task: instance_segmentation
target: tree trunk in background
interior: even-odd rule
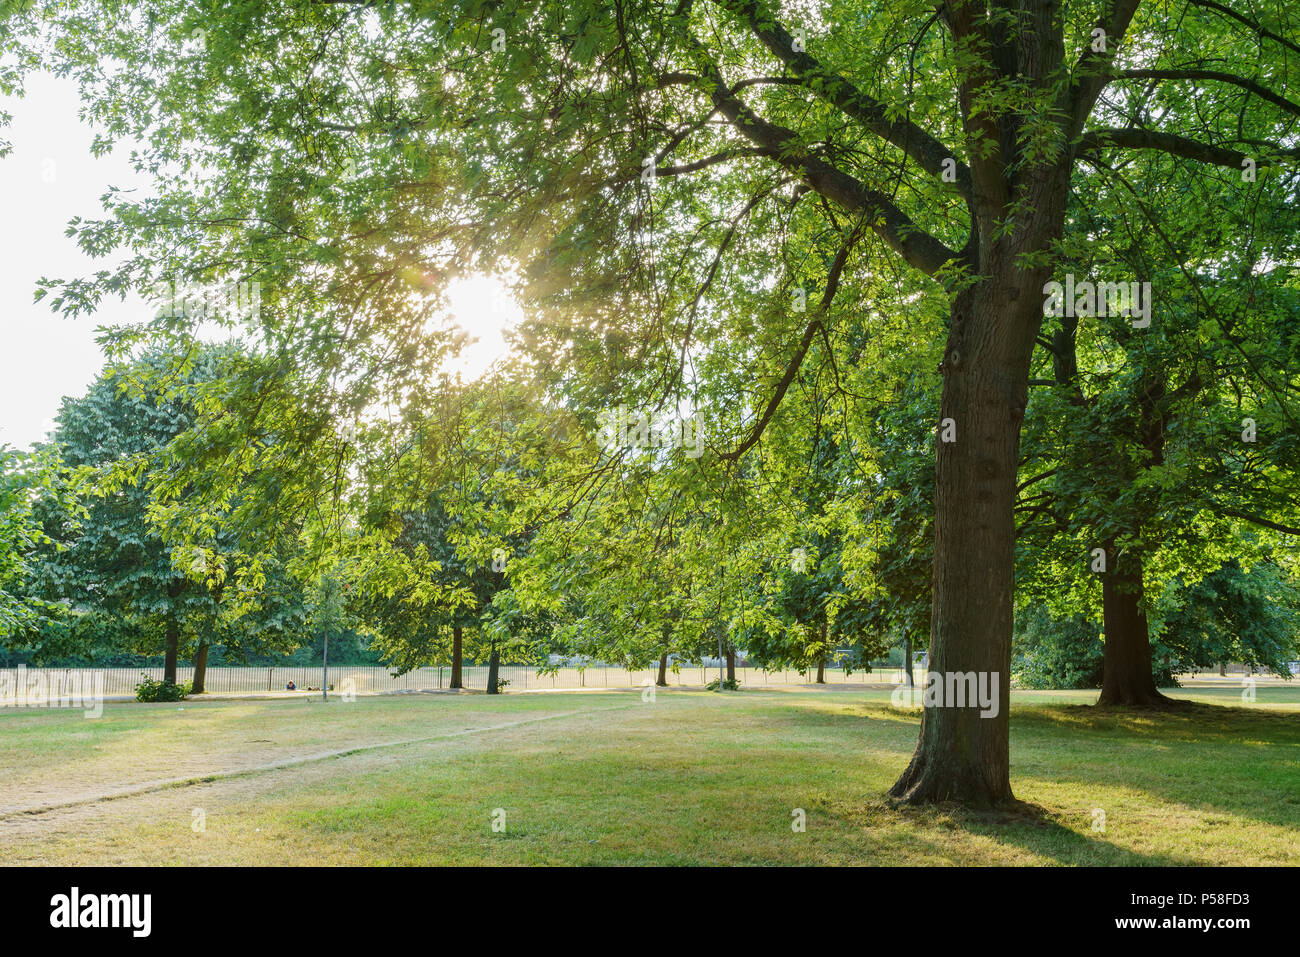
[[[1109,545],[1106,550],[1108,565],[1103,577],[1103,627],[1105,636],[1102,691],[1098,701],[1100,705],[1128,707],[1162,707],[1170,705],[1171,701],[1157,690],[1154,680],[1147,618],[1141,606],[1143,594],[1141,560],[1125,561]]]
[[[735,665],[736,657],[734,648],[728,648],[726,652],[726,680],[730,682],[735,682]]]
[[[904,648],[905,664],[906,686],[911,687],[915,686],[912,657],[913,657],[912,644],[910,635],[905,637]]]
[[[164,673],[164,681],[169,681],[174,684],[176,683],[179,640],[179,626],[174,617],[169,617],[166,626],[166,639]]]
[[[194,673],[191,694],[202,694],[205,690],[206,669],[210,643],[206,640],[200,640],[194,658]]]
[[[1226,662],[1220,662],[1219,667],[1219,674],[1226,677],[1227,673],[1226,668]]]
[[[828,638],[828,622],[823,620],[820,627],[821,649],[817,664],[817,672],[816,683],[821,684],[825,684],[825,669],[826,653]]]
[[[463,630],[461,625],[453,625],[453,640],[450,689],[463,689],[462,674],[463,646]]]
[[[667,681],[666,677],[668,661],[668,653],[664,651],[659,661],[658,675],[656,683],[658,686],[667,687]]]
[[[495,642],[493,642],[490,653],[487,689],[487,694],[499,694],[498,684],[499,668],[499,653]]]
[[[1102,687],[1098,705],[1145,708],[1173,706],[1174,702],[1158,691],[1155,683],[1147,617],[1143,609],[1144,581],[1143,555],[1136,548],[1120,553],[1113,538],[1105,543],[1107,566],[1103,576],[1103,629],[1105,638]],[[1150,455],[1146,469],[1163,465],[1167,417],[1163,402],[1167,395],[1167,383],[1163,370],[1158,367],[1145,371],[1138,391],[1142,446]],[[1141,519],[1131,517],[1133,539],[1140,539],[1142,532]]]

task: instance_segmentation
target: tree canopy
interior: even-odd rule
[[[927,706],[915,756],[890,793],[903,802],[1011,800],[1008,711],[1017,600],[1104,623],[1103,703],[1157,707],[1150,626],[1171,588],[1189,630],[1208,605],[1196,582],[1243,598],[1231,562],[1294,573],[1297,352],[1297,53],[1295,12],[1279,0],[940,2],[617,0],[613,3],[373,2],[32,0],[11,19],[5,85],[42,66],[76,77],[102,146],[128,141],[153,194],[107,193],[103,215],[71,224],[80,245],[119,260],[93,277],[49,278],[39,292],[67,316],[91,312],[104,297],[147,288],[159,306],[151,321],[103,333],[114,360],[152,349],[173,358],[141,374],[145,391],[190,397],[194,416],[170,424],[149,514],[192,558],[218,549],[201,543],[233,528],[245,580],[258,582],[282,535],[295,542],[292,567],[305,577],[343,562],[390,628],[383,639],[404,668],[455,628],[477,621],[494,653],[507,637],[541,655],[551,641],[636,662],[743,640],[767,660],[811,664],[846,643],[867,659],[893,641],[927,643],[932,671],[999,678],[997,707]],[[453,364],[465,336],[445,322],[448,289],[463,275],[497,275],[525,307],[513,359],[467,388]],[[199,322],[242,334],[248,349],[206,385],[188,382]],[[172,559],[150,552],[150,582],[188,594]],[[1190,662],[1227,643],[1180,639]]]

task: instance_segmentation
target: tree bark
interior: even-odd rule
[[[735,682],[735,667],[736,657],[734,648],[729,647],[726,652],[726,678],[728,682]]]
[[[1219,667],[1219,675],[1225,678],[1227,674],[1226,667],[1226,662],[1220,662]]]
[[[828,647],[828,623],[824,618],[820,625],[821,650],[817,662],[817,671],[816,684],[825,684],[825,673],[826,651]]]
[[[915,687],[912,657],[913,657],[912,643],[910,634],[905,637],[904,648],[906,687]]]
[[[1155,687],[1147,618],[1141,605],[1143,594],[1141,565],[1133,559],[1117,555],[1108,547],[1108,568],[1103,577],[1103,627],[1105,635],[1102,690],[1097,704],[1126,707],[1165,707],[1172,702]]]
[[[209,642],[205,639],[199,641],[194,658],[194,672],[191,694],[202,694],[205,690],[205,683],[207,662],[209,651]]]
[[[499,672],[499,653],[495,642],[493,642],[490,653],[487,689],[487,694],[499,694],[498,684]]]
[[[929,671],[933,674],[972,673],[990,689],[996,681],[995,709],[949,703],[923,709],[919,742],[910,764],[889,793],[897,801],[914,804],[954,801],[970,806],[988,806],[1013,800],[1009,776],[1009,683],[1014,581],[1014,517],[1020,429],[1027,400],[1030,360],[1043,313],[1042,287],[1050,273],[1045,267],[1026,271],[1015,266],[1016,249],[998,242],[987,260],[982,255],[980,272],[990,277],[954,296],[947,349],[941,368],[944,378],[936,436],[935,538]],[[945,419],[952,419],[956,439],[944,442],[942,428]],[[1045,227],[1027,247],[1034,248],[1053,232]],[[1055,212],[1044,208],[1038,215],[1051,217]]]
[[[174,616],[169,616],[167,621],[165,637],[166,643],[165,649],[164,680],[175,684],[177,675],[177,665],[179,642],[179,626]]]
[[[455,689],[463,689],[462,674],[463,648],[463,629],[461,625],[453,625],[453,639],[450,688]]]
[[[661,687],[667,687],[667,677],[666,679],[668,662],[668,653],[664,651],[661,655],[659,662],[658,674],[656,684]]]
[[[1105,635],[1102,690],[1098,700],[1098,705],[1146,708],[1172,706],[1174,702],[1159,692],[1155,686],[1147,617],[1142,605],[1144,595],[1142,554],[1135,549],[1119,550],[1113,538],[1105,543],[1107,565],[1103,577],[1103,630]],[[1162,465],[1169,410],[1166,405],[1167,385],[1164,371],[1158,367],[1153,370],[1145,370],[1139,391],[1140,441],[1150,457],[1143,469]],[[1135,538],[1142,533],[1142,520],[1130,518]]]

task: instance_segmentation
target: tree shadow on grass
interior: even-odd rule
[[[1047,708],[1013,722],[1013,732],[1021,739],[1018,751],[1023,755],[1052,748],[1052,736],[1065,731],[1075,750],[1073,768],[1059,768],[1040,760],[1043,774],[1059,783],[1076,783],[1080,789],[1117,786],[1190,809],[1252,819],[1270,826],[1294,829],[1300,821],[1300,775],[1295,765],[1300,738],[1300,719],[1268,710],[1195,704],[1172,711],[1145,712],[1087,707]]]
[[[1083,833],[1062,823],[1059,816],[1048,810],[1026,802],[1016,802],[1021,808],[984,812],[963,812],[966,829],[972,833],[984,835],[1004,844],[1015,846],[1068,865],[1137,866],[1196,866],[1202,862],[1188,857],[1176,857],[1161,853],[1141,852],[1121,846],[1094,833]]]
[[[883,797],[853,808],[826,808],[822,810],[839,818],[845,827],[882,827],[895,829],[902,825],[924,832],[939,832],[939,836],[920,838],[913,833],[905,839],[911,843],[920,841],[940,856],[951,856],[951,842],[944,839],[943,833],[961,833],[986,838],[1007,847],[1014,847],[1062,865],[1101,866],[1197,866],[1199,861],[1155,853],[1144,853],[1120,846],[1096,834],[1085,834],[1063,824],[1059,815],[1032,803],[1017,801],[992,809],[974,810],[955,804],[941,804],[923,807],[898,805]]]
[[[1130,709],[1093,705],[1058,705],[1013,711],[1012,719],[1022,730],[1037,724],[1103,734],[1140,735],[1159,734],[1161,741],[1180,741],[1198,743],[1217,741],[1240,743],[1244,732],[1262,733],[1266,742],[1278,744],[1300,744],[1300,718],[1296,714],[1256,708],[1184,702],[1172,709]]]
[[[1300,778],[1291,749],[1300,744],[1300,720],[1295,716],[1263,709],[1186,703],[1174,709],[1133,710],[1082,705],[1064,705],[1017,709],[1012,716],[1012,781],[1037,776],[1085,795],[1098,789],[1119,788],[1134,794],[1148,795],[1151,807],[1163,810],[1173,804],[1190,811],[1252,820],[1270,827],[1294,829],[1300,821]],[[848,718],[862,726],[847,733],[871,736],[874,747],[898,752],[900,773],[914,739],[903,742],[902,733],[916,730],[917,714],[865,702],[849,710],[790,708],[780,720],[801,726],[844,727]],[[1087,848],[1095,849],[1106,842],[1069,830],[1044,837],[1043,826],[1053,812],[1040,810],[1038,824],[1015,831],[1033,839],[1036,846],[1066,848],[1065,861]],[[1138,864],[1147,860],[1135,852],[1119,851]]]

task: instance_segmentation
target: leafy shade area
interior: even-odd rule
[[[1133,714],[1083,706],[1090,694],[1014,694],[1012,779],[1025,806],[992,815],[951,808],[899,811],[861,797],[884,790],[911,753],[919,718],[889,706],[887,693],[795,692],[661,693],[649,704],[636,693],[371,699],[327,706],[285,702],[172,706],[108,706],[101,722],[56,712],[0,714],[0,756],[15,749],[40,755],[71,746],[34,773],[66,797],[174,775],[195,777],[245,761],[275,763],[308,743],[314,752],[426,737],[422,742],[149,793],[60,812],[0,817],[4,863],[115,864],[533,864],[878,864],[882,865],[1165,864],[1296,865],[1300,860],[1300,771],[1293,757],[1300,742],[1300,688],[1261,687],[1256,705],[1244,708],[1233,693],[1210,690],[1172,692],[1195,703],[1176,713]],[[0,784],[0,814],[13,806],[20,782]],[[141,740],[157,744],[148,761],[135,760]],[[795,809],[806,811],[806,832],[792,831]],[[203,831],[191,829],[194,806],[206,811]],[[497,808],[504,810],[505,832],[491,830]],[[1097,809],[1105,812],[1105,830],[1094,830]]]

